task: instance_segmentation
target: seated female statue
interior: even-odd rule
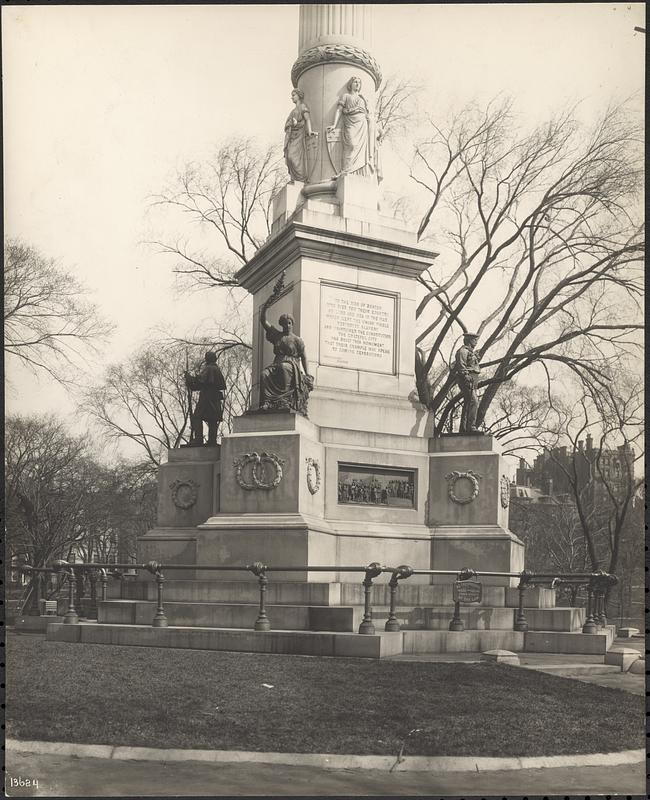
[[[273,346],[274,362],[263,370],[260,382],[260,409],[284,409],[293,410],[307,416],[308,395],[314,384],[313,377],[308,374],[308,364],[303,340],[293,332],[294,320],[290,314],[282,314],[279,319],[280,330],[268,322],[266,312],[272,297],[268,299],[261,308],[260,321],[266,333],[266,338]]]

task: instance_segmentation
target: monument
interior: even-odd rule
[[[307,4],[300,6],[299,54],[292,70],[294,108],[285,122],[286,185],[274,199],[271,235],[237,277],[253,298],[253,404],[216,446],[216,427],[209,428],[208,445],[173,449],[159,472],[158,525],[139,540],[137,562],[143,566],[136,581],[122,581],[112,598],[98,601],[98,623],[48,625],[48,640],[245,651],[374,657],[406,653],[453,651],[605,652],[615,635],[589,594],[588,609],[555,607],[555,590],[544,585],[516,585],[523,567],[523,545],[508,529],[509,482],[497,442],[475,428],[476,388],[480,372],[474,335],[468,334],[456,357],[456,373],[464,399],[462,432],[434,437],[429,412],[417,400],[414,371],[415,315],[419,274],[435,265],[436,253],[418,245],[413,231],[381,213],[379,205],[379,150],[374,113],[381,72],[371,53],[371,5]],[[193,421],[193,443],[201,444],[203,420],[215,420],[213,396],[207,418],[202,409],[219,382],[206,380],[211,361],[187,384],[202,392]],[[423,574],[417,570],[449,570],[449,575]]]
[[[502,486],[505,466],[494,438],[475,435],[471,417],[462,434],[432,438],[432,421],[415,394],[414,350],[418,276],[435,262],[436,253],[417,244],[415,233],[379,210],[378,136],[374,109],[382,72],[372,53],[372,6],[356,4],[304,4],[300,6],[299,53],[291,71],[293,109],[286,120],[284,147],[289,182],[274,199],[271,236],[236,276],[253,297],[253,402],[251,411],[235,420],[233,432],[222,437],[221,446],[170,452],[169,463],[161,469],[158,527],[141,539],[138,559],[197,564],[192,576],[202,578],[201,564],[244,564],[255,560],[305,569],[285,575],[288,580],[329,582],[346,579],[338,572],[309,572],[312,566],[370,563],[409,564],[423,568],[516,571],[523,569],[523,545],[509,530]],[[473,387],[469,355],[464,361],[462,381]],[[463,389],[470,418],[473,391]]]

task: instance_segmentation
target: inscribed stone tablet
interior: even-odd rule
[[[395,344],[396,296],[323,283],[321,287],[320,322],[320,346],[319,363],[325,365],[395,375]]]

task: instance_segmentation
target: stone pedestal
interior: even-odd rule
[[[428,520],[432,533],[432,562],[435,569],[456,569],[459,564],[479,571],[520,572],[524,567],[524,545],[508,528],[509,482],[498,442],[492,436],[452,434],[429,440],[431,462],[430,473]],[[515,586],[518,579],[493,578],[485,577],[480,580],[487,584]]]
[[[199,569],[201,564],[244,565],[260,560],[269,565],[301,568],[274,577],[294,581],[350,581],[354,576],[335,567],[365,565],[376,560],[387,565],[446,570],[520,571],[523,567],[523,545],[507,528],[508,482],[498,444],[492,437],[451,435],[432,439],[432,420],[415,395],[414,349],[418,275],[431,265],[437,254],[418,246],[414,234],[373,210],[370,221],[353,216],[362,185],[345,175],[336,202],[298,195],[295,186],[286,188],[276,207],[284,207],[288,221],[278,225],[267,242],[238,274],[239,282],[253,294],[253,411],[235,420],[233,432],[223,437],[221,449],[191,448],[170,452],[170,462],[161,468],[159,526],[141,541],[141,554],[157,560],[196,564],[195,578],[214,576]],[[296,333],[303,338],[315,387],[309,398],[309,419],[297,414],[257,411],[260,371],[274,359],[259,322],[259,311],[283,271],[285,289],[268,309],[268,320],[276,325],[281,314],[292,314]],[[484,584],[515,585],[517,579],[485,578]],[[222,580],[241,580],[251,574],[232,572],[219,574]],[[431,583],[430,576],[415,576],[411,582]],[[332,572],[313,572],[314,566],[333,566]],[[452,582],[454,576],[435,577],[434,582]],[[352,217],[340,214],[346,203]],[[292,201],[300,204],[290,213]]]
[[[221,446],[211,447],[184,447],[168,450],[168,463],[161,465],[158,477],[158,526],[165,528],[192,528],[204,521],[214,508],[219,506],[219,479],[221,460]]]
[[[140,559],[197,565],[194,570],[174,574],[174,578],[211,578],[213,574],[201,571],[200,564],[245,565],[259,560],[270,566],[302,567],[294,571],[274,573],[274,580],[327,582],[353,580],[355,575],[337,570],[335,566],[361,566],[376,560],[392,567],[403,563],[420,569],[458,570],[469,567],[481,571],[520,571],[523,567],[523,545],[507,528],[507,506],[502,457],[491,436],[452,436],[434,439],[419,434],[394,434],[360,430],[354,418],[340,418],[339,427],[321,426],[295,413],[257,412],[236,419],[234,433],[224,437],[220,451],[194,456],[196,462],[212,469],[214,484],[211,509],[196,526],[162,525],[147,534],[140,542]],[[391,482],[402,485],[403,497],[376,490],[373,496],[347,496],[341,486],[360,480],[390,489]],[[182,468],[182,481],[187,481],[187,462],[176,460],[181,454],[172,450],[170,463],[163,469],[166,476]],[[451,583],[455,576],[413,576],[411,583]],[[516,579],[481,577],[486,585],[515,586]],[[162,504],[164,522],[178,520],[179,511]],[[242,580],[251,575],[235,571],[219,574],[220,580]],[[332,571],[314,572],[310,567],[332,565]],[[209,462],[207,457],[219,455],[221,461]]]
[[[159,468],[158,481],[158,503],[157,526],[138,541],[138,562],[146,562],[152,560],[164,563],[195,564],[200,557],[197,546],[197,526],[208,518],[220,504],[221,446],[207,447],[184,447],[168,450],[168,462]],[[195,578],[195,570],[174,571],[174,578]]]
[[[380,67],[369,52],[371,7],[357,4],[305,4],[301,6],[300,51],[292,70],[292,83],[303,91],[320,149],[309,151],[312,170],[307,184],[287,184],[273,200],[271,236],[237,274],[237,281],[253,295],[252,346],[252,411],[235,421],[232,434],[224,435],[220,451],[205,449],[171,451],[169,463],[161,468],[159,526],[141,541],[141,555],[196,565],[195,577],[213,577],[199,569],[201,564],[244,565],[255,561],[299,569],[274,578],[298,581],[351,581],[352,575],[336,568],[379,562],[424,569],[518,571],[523,568],[523,545],[507,528],[508,485],[499,449],[492,437],[454,436],[432,439],[432,419],[416,397],[414,367],[414,348],[420,274],[431,268],[437,254],[419,245],[415,233],[379,212],[377,175],[370,167],[371,157],[353,174],[333,167],[344,151],[327,149],[343,131],[331,131],[337,106],[353,76],[361,79],[369,147],[374,147],[374,94],[381,80]],[[259,376],[275,357],[260,322],[260,309],[272,295],[275,301],[267,308],[267,321],[276,326],[284,313],[294,317],[294,332],[303,339],[314,387],[309,399],[309,420],[296,414],[259,412]],[[245,574],[232,572],[219,577],[237,581]],[[515,582],[504,578],[484,581],[508,586]],[[410,582],[430,583],[430,576],[416,576]],[[332,566],[331,572],[313,572],[315,566]],[[283,275],[283,291],[273,293]]]

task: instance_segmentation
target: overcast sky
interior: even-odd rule
[[[169,261],[144,243],[152,233],[146,214],[148,196],[158,191],[178,165],[207,155],[217,141],[242,133],[266,142],[282,142],[284,120],[290,106],[290,69],[297,55],[298,13],[297,5],[255,6],[3,6],[3,27],[5,232],[28,242],[81,277],[117,330],[103,361],[121,359],[156,325],[171,325],[181,332],[190,318],[206,319],[220,314],[210,293],[182,299],[175,295]],[[473,99],[486,100],[501,92],[513,95],[524,115],[540,118],[569,101],[583,100],[586,113],[637,92],[642,101],[645,40],[633,27],[644,24],[643,5],[578,4],[465,5],[375,5],[374,53],[385,73],[401,72],[425,84],[431,111]],[[7,396],[8,411],[64,411],[70,406],[62,389],[6,364],[12,387]]]

